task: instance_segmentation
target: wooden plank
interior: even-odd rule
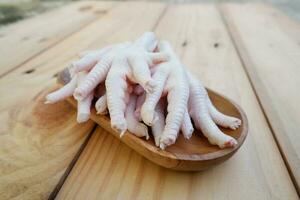
[[[300,146],[299,142],[300,138],[299,132],[300,128],[300,109],[299,105],[300,99],[299,89],[300,81],[300,25],[271,6],[260,4],[248,4],[244,6],[232,4],[223,6],[222,10],[230,31],[235,42],[244,64],[271,126],[277,140],[295,183],[298,191],[300,194]]]
[[[55,44],[74,32],[79,30],[94,20],[106,13],[109,8],[113,6],[114,3],[110,2],[78,2],[46,13],[20,22],[0,29],[0,53],[1,57],[0,64],[0,77],[9,72],[37,54]]]
[[[89,123],[80,126],[76,125],[75,114],[73,110],[66,103],[56,104],[51,106],[43,104],[45,92],[42,92],[47,86],[55,84],[56,77],[54,75],[60,70],[66,67],[72,60],[76,59],[77,53],[88,49],[98,48],[108,43],[116,42],[136,38],[145,31],[153,28],[161,14],[165,6],[163,4],[155,3],[150,5],[142,3],[119,3],[116,7],[112,8],[109,12],[83,29],[62,41],[58,44],[30,60],[12,72],[6,75],[0,79],[0,119],[1,123],[0,130],[0,195],[1,199],[9,199],[13,198],[26,199],[45,199],[57,183],[72,159],[85,139],[92,127],[94,123]],[[128,13],[128,6],[134,8],[134,11]]]
[[[170,6],[158,25],[156,31],[160,38],[169,39],[187,66],[208,86],[232,98],[246,110],[250,124],[250,131],[249,136],[240,151],[225,163],[207,171],[197,173],[177,172],[160,167],[146,160],[100,128],[95,132],[62,188],[57,199],[181,199],[254,199],[298,199],[297,195],[271,133],[249,82],[217,9],[211,5],[193,5],[178,5]]]

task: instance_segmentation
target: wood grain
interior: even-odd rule
[[[45,90],[30,99],[28,103],[22,104],[16,104],[10,108],[7,116],[3,116],[1,111],[1,123],[7,123],[9,127],[5,131],[1,127],[0,136],[0,195],[1,199],[46,199],[55,186],[82,144],[89,134],[94,126],[93,121],[80,125],[76,124],[76,112],[71,106],[64,102],[52,105],[44,105],[44,96],[52,90]]]
[[[245,144],[236,155],[221,165],[210,170],[198,173],[177,172],[157,166],[138,155],[109,134],[98,128],[96,132],[92,137],[83,153],[62,188],[57,199],[181,199],[256,199],[298,199],[296,192],[267,123],[260,108],[250,84],[217,9],[211,5],[179,5],[169,6],[166,12],[158,24],[156,31],[161,38],[169,40],[176,49],[185,64],[208,86],[233,99],[244,108],[249,119],[250,132]]]
[[[164,8],[163,4],[156,3],[146,6],[142,3],[129,3],[123,4],[121,3],[111,9],[102,17],[98,19],[79,31],[31,59],[17,69],[1,78],[0,81],[0,161],[0,199],[9,199],[13,198],[26,199],[46,199],[57,183],[60,179],[68,165],[71,161],[93,126],[93,122],[83,126],[76,125],[75,114],[68,104],[64,103],[61,109],[54,107],[44,106],[43,101],[44,89],[55,84],[56,80],[55,74],[59,71],[67,66],[72,60],[77,59],[77,53],[89,49],[99,48],[108,43],[116,42],[136,38],[146,30],[154,27],[156,22]],[[128,13],[128,5],[135,9],[135,11]],[[54,122],[48,122],[49,116]],[[148,13],[147,17],[144,13]],[[37,94],[42,93],[42,96]]]
[[[17,67],[42,51],[54,45],[73,33],[81,29],[85,26],[106,13],[108,9],[115,4],[112,2],[78,2],[43,14],[36,17],[27,19],[12,25],[0,29],[0,53],[1,57],[0,62],[0,77]]]
[[[227,148],[221,149],[215,145],[211,145],[199,130],[195,130],[192,137],[188,140],[183,137],[181,132],[174,145],[169,146],[163,151],[155,145],[154,139],[151,134],[149,140],[145,140],[145,138],[140,138],[127,131],[124,136],[120,137],[120,133],[112,129],[109,115],[97,115],[93,104],[90,118],[101,127],[141,155],[156,164],[170,169],[182,171],[200,171],[209,169],[229,159],[242,145],[248,133],[248,120],[243,110],[239,106],[229,99],[209,89],[207,89],[209,97],[218,110],[230,116],[234,116],[242,121],[242,126],[235,130],[221,128],[224,133],[231,136],[236,139],[237,145],[233,148]],[[67,84],[71,79],[68,67],[58,74],[58,83],[62,86]],[[73,107],[77,108],[77,101],[72,97],[67,99]]]
[[[299,88],[300,82],[300,25],[270,6],[261,4],[257,5],[246,5],[242,6],[229,4],[222,7],[222,11],[227,22],[229,28],[253,85],[271,126],[288,166],[290,169],[300,195],[300,137],[299,133],[300,125],[300,108],[299,104],[300,100]]]

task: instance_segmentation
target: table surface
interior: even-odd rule
[[[78,2],[63,7],[0,29],[0,199],[138,199],[292,199],[298,199],[300,190],[300,133],[300,96],[299,92],[300,80],[300,25],[271,6],[263,4],[171,4],[139,2]],[[184,63],[206,86],[235,100],[245,111],[248,117],[250,130],[247,139],[239,152],[226,162],[212,169],[201,172],[177,172],[160,167],[148,161],[96,125],[91,121],[81,125],[76,124],[76,111],[66,102],[50,105],[44,105],[44,95],[55,85],[56,73],[68,65],[77,57],[77,53],[109,44],[133,39],[149,30],[154,31],[160,38],[169,40]]]

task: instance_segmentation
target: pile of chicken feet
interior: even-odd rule
[[[176,142],[180,130],[187,140],[192,136],[194,129],[191,120],[193,120],[195,127],[201,131],[211,144],[217,145],[221,148],[234,147],[237,143],[235,139],[230,136],[225,134],[219,129],[217,125],[232,129],[238,128],[241,124],[241,120],[221,113],[214,107],[208,96],[207,92],[201,83],[184,67],[168,42],[164,41],[158,41],[153,32],[146,32],[134,42],[126,42],[105,47],[103,49],[86,53],[78,60],[73,62],[69,70],[71,77],[71,81],[58,90],[51,93],[46,96],[46,103],[53,103],[67,98],[73,95],[78,102],[77,121],[81,124],[89,119],[93,98],[97,99],[95,105],[98,114],[103,115],[109,113],[111,121],[111,127],[120,133],[120,138],[127,130],[136,136],[149,138],[148,130],[148,126],[150,126],[156,145],[162,149]]]

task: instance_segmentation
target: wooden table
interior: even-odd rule
[[[184,4],[168,5],[161,3],[129,2],[79,2],[0,29],[0,177],[0,199],[91,199],[229,199],[298,199],[300,190],[300,93],[300,25],[269,5],[259,4],[227,4],[223,5],[199,4]],[[51,88],[55,83],[55,74],[75,59],[77,53],[85,50],[98,48],[108,44],[133,39],[149,30],[154,31],[159,37],[170,41],[186,66],[203,81],[205,85],[233,99],[243,107],[248,117],[250,129],[249,135],[241,150],[228,161],[210,170],[196,173],[177,172],[165,169],[146,160],[92,122],[79,125],[75,123],[76,113],[65,101],[52,105],[43,105],[46,88]]]

